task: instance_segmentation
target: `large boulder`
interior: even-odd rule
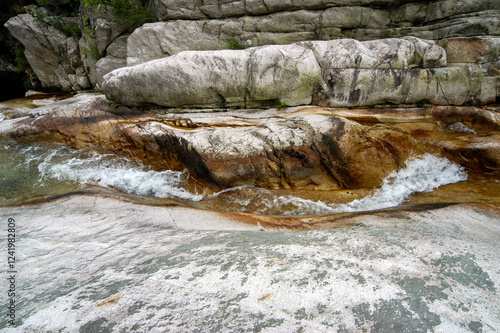
[[[139,65],[118,69],[104,76],[103,88],[109,99],[125,105],[135,105],[154,104],[175,107],[191,106],[216,107],[266,105],[277,103],[292,105],[311,104],[313,88],[318,84],[321,74],[320,68],[312,51],[298,45],[278,46],[274,45],[243,50],[199,51],[186,51],[167,58],[155,60]]]
[[[302,42],[288,45],[275,45],[251,48],[243,50],[193,51],[181,52],[173,56],[115,70],[104,76],[102,88],[108,98],[122,104],[135,106],[153,104],[170,107],[248,107],[278,105],[306,105],[311,103],[324,106],[359,106],[385,103],[404,104],[428,102],[441,105],[485,104],[495,101],[497,94],[496,76],[484,76],[480,67],[473,65],[446,67],[446,52],[434,42],[411,37],[360,42],[352,39]]]
[[[275,44],[287,44],[307,40],[326,40],[344,38],[351,38],[359,40],[369,40],[393,37],[414,36],[425,39],[435,40],[456,37],[498,35],[500,31],[500,5],[496,0],[460,1],[369,1],[253,1],[208,1],[184,3],[170,0],[154,0],[153,5],[159,20],[166,21],[148,24],[134,31],[128,45],[129,65],[167,56],[186,50],[210,50],[228,48],[235,41],[245,47]]]
[[[332,8],[316,11],[304,10],[280,12],[263,16],[247,16],[237,19],[187,20],[177,20],[165,22],[148,23],[135,30],[129,38],[127,47],[128,55],[128,65],[133,65],[154,59],[172,55],[179,52],[189,50],[214,50],[232,48],[240,48],[276,44],[287,44],[306,40],[342,38],[342,29],[368,29],[383,30],[387,28],[390,21],[386,12],[381,10],[357,6],[349,7]]]
[[[413,69],[409,70],[399,69],[326,69],[326,81],[324,85],[316,90],[312,104],[334,107],[374,105],[386,103],[397,104],[410,104],[428,102],[438,105],[484,104],[495,102],[496,98],[496,80],[482,77],[482,73],[480,67],[470,65],[470,66],[451,67],[431,69]]]
[[[26,57],[41,83],[44,88],[50,88],[65,91],[76,91],[86,89],[91,86],[88,77],[81,60],[78,41],[75,37],[66,35],[64,32],[52,26],[47,24],[41,20],[37,20],[32,16],[28,14],[22,14],[10,19],[5,25],[12,35],[18,39],[24,45]],[[77,25],[78,23],[76,18],[62,18],[68,24]]]

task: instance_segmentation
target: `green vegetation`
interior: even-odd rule
[[[96,43],[96,31],[93,29],[89,28],[85,28],[83,33],[86,46],[86,48],[82,51],[82,55],[91,57],[92,58],[96,61],[103,57]]]
[[[232,37],[231,37],[227,39],[226,42],[227,49],[237,50],[240,49],[244,49],[246,48],[241,42],[239,39]]]
[[[140,24],[151,21],[152,17],[151,13],[148,8],[148,0],[84,0],[85,6],[92,6],[96,7],[100,5],[106,5],[110,7],[114,15],[114,19],[123,19],[129,21],[133,23]]]
[[[10,18],[24,11],[23,6],[25,6],[34,3],[34,0],[19,0],[14,2],[11,0],[0,0],[0,55],[6,58],[16,66],[19,72],[23,72],[26,68],[28,64],[24,55],[24,50],[21,44],[9,34],[4,25]]]
[[[50,26],[52,26],[66,34],[67,36],[71,36],[76,38],[80,38],[82,34],[79,26],[75,23],[68,23],[64,18],[63,14],[56,16],[51,16],[47,15],[45,11],[41,9],[36,9],[31,12],[31,14],[34,18],[35,22],[41,21],[45,23]]]
[[[275,108],[280,109],[282,108],[289,107],[287,104],[280,102],[278,102],[272,106]]]
[[[107,102],[110,107],[112,108],[116,108],[120,106],[120,104],[112,100],[108,100]]]
[[[94,41],[93,39],[89,39],[88,41],[87,39],[87,48],[82,51],[82,54],[85,56],[89,56],[96,60],[98,60],[102,57],[97,45]]]

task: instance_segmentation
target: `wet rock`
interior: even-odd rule
[[[310,222],[334,220],[350,227],[338,230],[318,230],[302,232],[280,231],[257,231],[255,225],[238,224],[238,215],[171,207],[146,206],[102,197],[75,196],[39,205],[0,208],[1,220],[15,219],[16,235],[24,246],[16,247],[16,253],[22,260],[16,261],[18,286],[32,286],[15,296],[20,305],[16,310],[17,331],[100,331],[111,330],[132,332],[161,331],[182,325],[182,330],[231,331],[256,331],[261,330],[292,331],[301,326],[306,331],[399,331],[407,329],[415,332],[476,330],[499,327],[498,287],[500,279],[498,270],[500,229],[498,208],[491,205],[459,205],[416,211],[388,211],[354,216],[311,218]],[[0,329],[9,332],[6,321],[1,321]],[[259,220],[259,216],[247,215],[247,220]]]
[[[119,153],[153,166],[158,170],[188,170],[198,181],[220,187],[251,185],[270,188],[336,189],[378,186],[385,176],[402,166],[410,154],[442,153],[450,159],[467,167],[469,174],[478,178],[497,179],[500,162],[499,147],[496,137],[500,127],[500,121],[496,111],[471,107],[430,107],[406,109],[364,109],[354,110],[311,107],[256,110],[223,110],[219,112],[203,110],[180,113],[165,110],[145,113],[123,107],[111,108],[101,94],[82,94],[66,100],[34,109],[23,110],[0,123],[0,137],[26,143],[43,141],[63,143],[76,148],[88,148],[102,152]]]

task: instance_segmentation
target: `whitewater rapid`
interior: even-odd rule
[[[91,186],[97,186],[129,194],[148,197],[178,199],[202,204],[203,209],[220,209],[269,215],[284,215],[291,216],[320,215],[345,212],[355,212],[382,209],[401,205],[415,193],[429,192],[441,186],[467,180],[467,175],[461,166],[445,158],[429,154],[409,158],[403,168],[390,174],[383,182],[382,186],[374,190],[371,195],[344,204],[310,200],[291,195],[279,195],[269,190],[251,187],[242,187],[230,188],[214,194],[206,194],[201,190],[194,192],[188,188],[189,173],[185,172],[171,171],[156,171],[145,165],[118,156],[93,153],[84,153],[61,147],[48,149],[42,146],[31,146],[18,149],[20,157],[17,168],[22,168],[23,172],[36,172],[32,186],[42,188],[54,183],[65,183],[72,184],[80,189]],[[12,144],[3,147],[12,150]]]

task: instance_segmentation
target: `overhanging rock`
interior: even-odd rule
[[[103,78],[103,90],[108,98],[124,105],[137,106],[153,104],[169,107],[250,107],[281,105],[291,106],[313,104],[328,106],[360,106],[387,103],[399,104],[425,102],[448,105],[481,104],[494,102],[496,98],[496,77],[486,77],[480,67],[473,64],[446,67],[446,51],[432,42],[412,37],[404,37],[361,42],[351,39],[304,42],[286,45],[271,45],[240,50],[186,51],[175,55],[112,71]]]

